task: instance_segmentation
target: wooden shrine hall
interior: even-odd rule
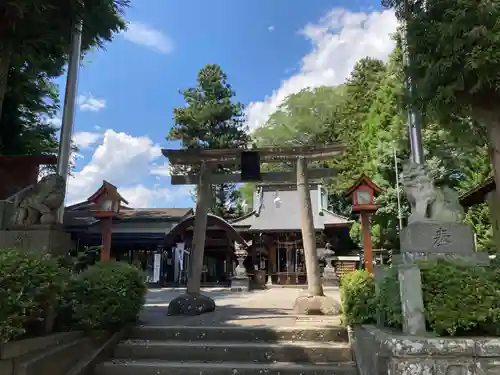
[[[245,238],[251,241],[252,245],[249,251],[249,256],[252,269],[247,271],[254,274],[255,282],[260,283],[265,279],[268,284],[290,285],[307,283],[301,229],[300,211],[298,195],[296,184],[283,184],[261,184],[257,186],[253,202],[253,210],[242,218],[232,221],[232,226]],[[344,272],[354,270],[358,265],[360,259],[357,247],[352,241],[349,235],[350,226],[352,222],[346,218],[329,211],[327,190],[320,184],[310,184],[310,190],[314,227],[316,231],[316,242],[319,259],[323,257],[324,250],[327,246],[335,252],[335,263],[339,277]]]
[[[244,264],[248,274],[252,279],[254,287],[270,282],[276,285],[288,285],[303,284],[307,282],[302,242],[300,217],[296,184],[259,184],[256,189],[252,207],[246,215],[230,222],[214,215],[208,215],[208,220],[202,277],[202,285],[229,285],[237,263],[235,249],[244,243],[247,254]],[[171,208],[139,209],[123,207],[119,216],[113,219],[112,226],[111,255],[113,259],[137,263],[141,265],[152,285],[184,285],[187,279],[194,224],[194,213],[192,209]],[[327,245],[336,253],[334,262],[339,276],[356,268],[360,262],[359,250],[349,236],[351,221],[330,211],[326,189],[321,184],[310,184],[310,190],[319,259]],[[98,218],[94,218],[92,205],[88,201],[66,208],[65,227],[72,235],[75,246],[81,250],[89,246],[99,246],[101,239],[101,226]]]

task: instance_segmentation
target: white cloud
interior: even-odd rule
[[[273,25],[272,25],[268,27],[268,31],[271,32],[273,32],[275,30],[275,26]]]
[[[91,146],[98,142],[103,136],[104,135],[100,133],[88,132],[76,132],[73,136],[73,141],[80,150],[89,148]]]
[[[61,118],[56,116],[56,117],[51,118],[47,118],[46,121],[49,124],[57,127],[61,126],[62,122],[62,120]]]
[[[166,162],[161,165],[153,164],[153,165],[150,171],[151,174],[156,176],[159,177],[167,177],[171,175],[170,172],[170,166],[168,162]]]
[[[281,83],[281,87],[276,90],[262,101],[248,103],[246,112],[250,129],[254,129],[263,124],[285,99],[289,95],[308,87],[316,87],[324,85],[332,86],[343,83],[350,73],[358,60],[367,56],[380,59],[386,59],[394,48],[394,42],[391,38],[391,34],[395,32],[397,27],[397,21],[393,12],[389,10],[381,12],[361,13],[355,13],[340,9],[334,9],[316,24],[309,24],[300,32],[312,42],[312,51],[302,58],[300,71]]]
[[[170,53],[173,49],[173,43],[169,37],[165,35],[159,30],[153,28],[143,23],[137,22],[130,22],[127,30],[123,33],[123,37],[127,40],[133,43],[144,46],[151,49],[164,54]]]
[[[91,159],[80,171],[76,172],[70,177],[66,205],[77,203],[85,200],[97,190],[104,179],[117,186],[123,197],[128,200],[131,207],[142,208],[161,206],[166,207],[181,207],[180,203],[190,196],[190,186],[171,186],[155,183],[149,187],[145,182],[149,176],[154,182],[153,173],[164,173],[165,166],[160,147],[152,142],[148,137],[135,137],[128,134],[115,132],[114,130],[108,130],[99,138],[102,142],[96,149]],[[79,154],[73,157],[80,158]],[[161,164],[154,162],[159,160]],[[88,135],[87,139],[93,137]]]
[[[79,106],[80,110],[84,111],[97,112],[105,108],[106,107],[106,103],[104,99],[100,99],[95,97],[90,94],[86,94],[88,95],[81,95],[77,98],[77,102]]]
[[[167,205],[170,207],[175,207],[178,201],[190,196],[190,191],[188,186],[184,186],[165,188],[159,188],[157,183],[151,189],[141,184],[138,185],[133,187],[120,188],[119,191],[122,196],[129,201],[129,206],[137,208],[151,208],[158,207],[158,203],[161,202],[162,206]]]

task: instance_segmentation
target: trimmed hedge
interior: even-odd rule
[[[40,334],[52,325],[52,312],[57,309],[66,283],[70,274],[60,267],[57,260],[46,254],[31,252],[24,252],[13,249],[1,249],[0,254],[0,342],[6,342],[22,336],[34,334],[33,330]]]
[[[341,282],[341,297],[343,313],[343,322],[348,325],[373,323],[375,320],[376,308],[375,285],[372,277],[366,270],[356,270],[343,275]]]
[[[422,286],[427,329],[441,336],[500,335],[500,270],[496,267],[483,267],[447,262],[443,260],[429,262],[419,262],[422,276]],[[342,287],[345,321],[354,324],[365,324],[372,323],[375,319],[376,309],[379,305],[387,326],[396,328],[400,328],[402,323],[398,276],[396,268],[389,268],[385,278],[380,286],[380,296],[372,298],[367,297],[374,291],[374,282],[365,280],[369,275],[365,274],[357,288],[348,283]],[[362,306],[369,303],[370,307]]]
[[[90,267],[78,274],[71,274],[67,267],[61,266],[58,259],[46,254],[31,252],[25,252],[15,249],[0,249],[0,343],[28,337],[34,337],[50,333],[53,329],[66,331],[75,329],[94,330],[118,330],[125,324],[136,319],[144,303],[147,289],[143,273],[135,267],[123,262],[105,262]]]
[[[144,303],[147,290],[144,274],[135,267],[124,262],[111,261],[93,265],[71,279],[67,295],[67,304],[71,305],[73,321],[76,327],[86,330],[115,330],[121,328],[124,324],[136,320],[139,313]]]

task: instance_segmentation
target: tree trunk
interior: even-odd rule
[[[308,285],[308,293],[312,296],[324,296],[321,280],[319,264],[316,246],[316,241],[315,230],[313,220],[312,206],[309,187],[309,183],[307,173],[307,161],[303,156],[297,159],[297,187],[299,198],[301,221],[304,252]]]
[[[2,114],[3,102],[7,91],[8,85],[8,77],[11,60],[12,52],[9,44],[0,40],[0,119],[1,121]]]

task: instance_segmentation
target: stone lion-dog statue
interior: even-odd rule
[[[408,223],[417,222],[461,223],[464,213],[463,209],[459,202],[458,194],[452,189],[446,186],[436,186],[425,170],[423,166],[410,162],[403,167],[403,177],[402,182],[405,193],[411,207],[411,214],[408,219]]]
[[[14,213],[11,222],[11,226],[24,226],[22,227],[44,224],[44,225],[57,223],[57,210],[64,204],[65,188],[65,182],[63,178],[56,174],[51,174],[44,177],[37,183],[32,185],[16,194],[14,204]]]

